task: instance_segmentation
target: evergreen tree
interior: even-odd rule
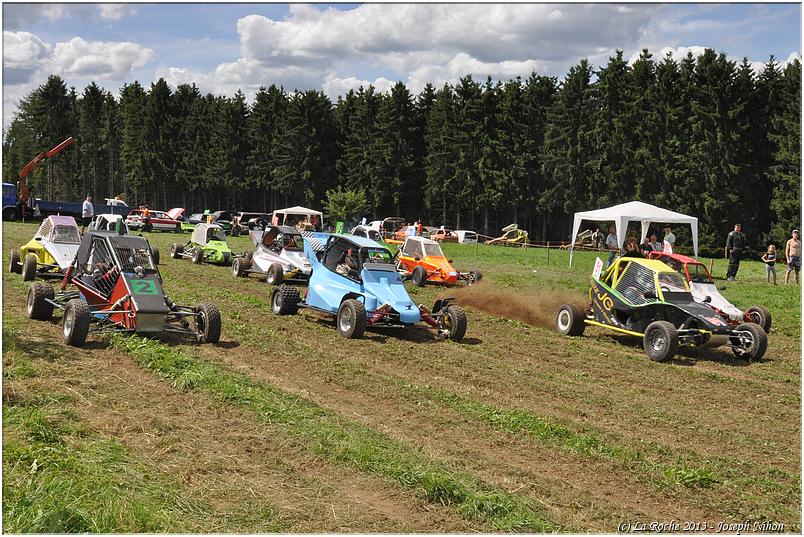
[[[456,133],[455,102],[455,96],[452,88],[449,84],[445,84],[442,89],[437,92],[427,120],[427,126],[425,138],[427,153],[425,158],[426,174],[426,183],[424,191],[425,204],[437,215],[437,224],[446,225],[447,219],[447,207],[452,206],[453,188],[456,175],[457,161],[457,154],[455,150]]]
[[[800,201],[801,183],[801,62],[797,59],[785,67],[780,88],[781,106],[778,114],[772,119],[773,131],[772,138],[776,148],[773,164],[769,175],[773,191],[771,202],[771,209],[773,216],[773,236],[781,243],[781,239],[789,237],[791,228],[801,229],[801,205]]]

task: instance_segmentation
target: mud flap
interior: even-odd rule
[[[433,314],[438,313],[441,309],[446,308],[449,304],[455,300],[453,297],[437,299],[434,304],[431,313]]]

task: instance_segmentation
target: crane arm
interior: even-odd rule
[[[26,177],[36,169],[45,158],[51,158],[66,148],[75,143],[74,137],[69,137],[48,151],[43,151],[34,157],[30,162],[25,165],[19,173],[19,197],[20,201],[23,206],[28,202],[29,194]]]

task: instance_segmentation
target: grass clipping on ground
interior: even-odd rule
[[[304,399],[284,392],[276,388],[227,371],[213,364],[197,359],[157,341],[134,337],[117,336],[112,339],[114,346],[127,352],[142,366],[171,381],[176,388],[183,390],[195,389],[255,412],[260,419],[280,428],[303,441],[306,447],[317,454],[367,473],[383,476],[425,497],[428,501],[455,507],[464,518],[482,522],[499,531],[521,531],[546,532],[560,530],[557,525],[543,517],[539,509],[528,499],[506,492],[437,464],[416,451],[395,441],[384,435]]]
[[[493,287],[482,282],[478,284],[457,289],[450,293],[454,296],[458,304],[470,307],[492,315],[518,320],[528,324],[553,329],[558,309],[563,304],[574,304],[583,310],[587,301],[582,294],[565,291],[554,291],[546,290],[534,293],[526,293]]]

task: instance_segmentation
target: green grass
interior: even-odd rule
[[[276,388],[227,371],[213,364],[192,357],[158,342],[137,337],[115,337],[112,341],[114,346],[129,353],[140,365],[157,373],[179,389],[200,391],[252,411],[262,420],[280,428],[300,440],[314,453],[355,468],[360,471],[385,477],[433,502],[454,507],[465,518],[482,522],[499,531],[526,531],[541,532],[558,530],[557,525],[546,519],[540,509],[527,499],[497,489],[476,479],[462,475],[430,460],[420,453],[392,440],[384,435],[306,400],[286,393]]]
[[[99,437],[85,431],[69,407],[70,399],[43,393],[22,402],[3,405],[4,442],[3,455],[3,531],[10,533],[68,533],[181,532],[198,530],[197,522],[203,519],[206,508],[198,502],[186,499],[178,486],[163,476],[150,473],[146,465],[133,463],[125,447],[115,440]]]

